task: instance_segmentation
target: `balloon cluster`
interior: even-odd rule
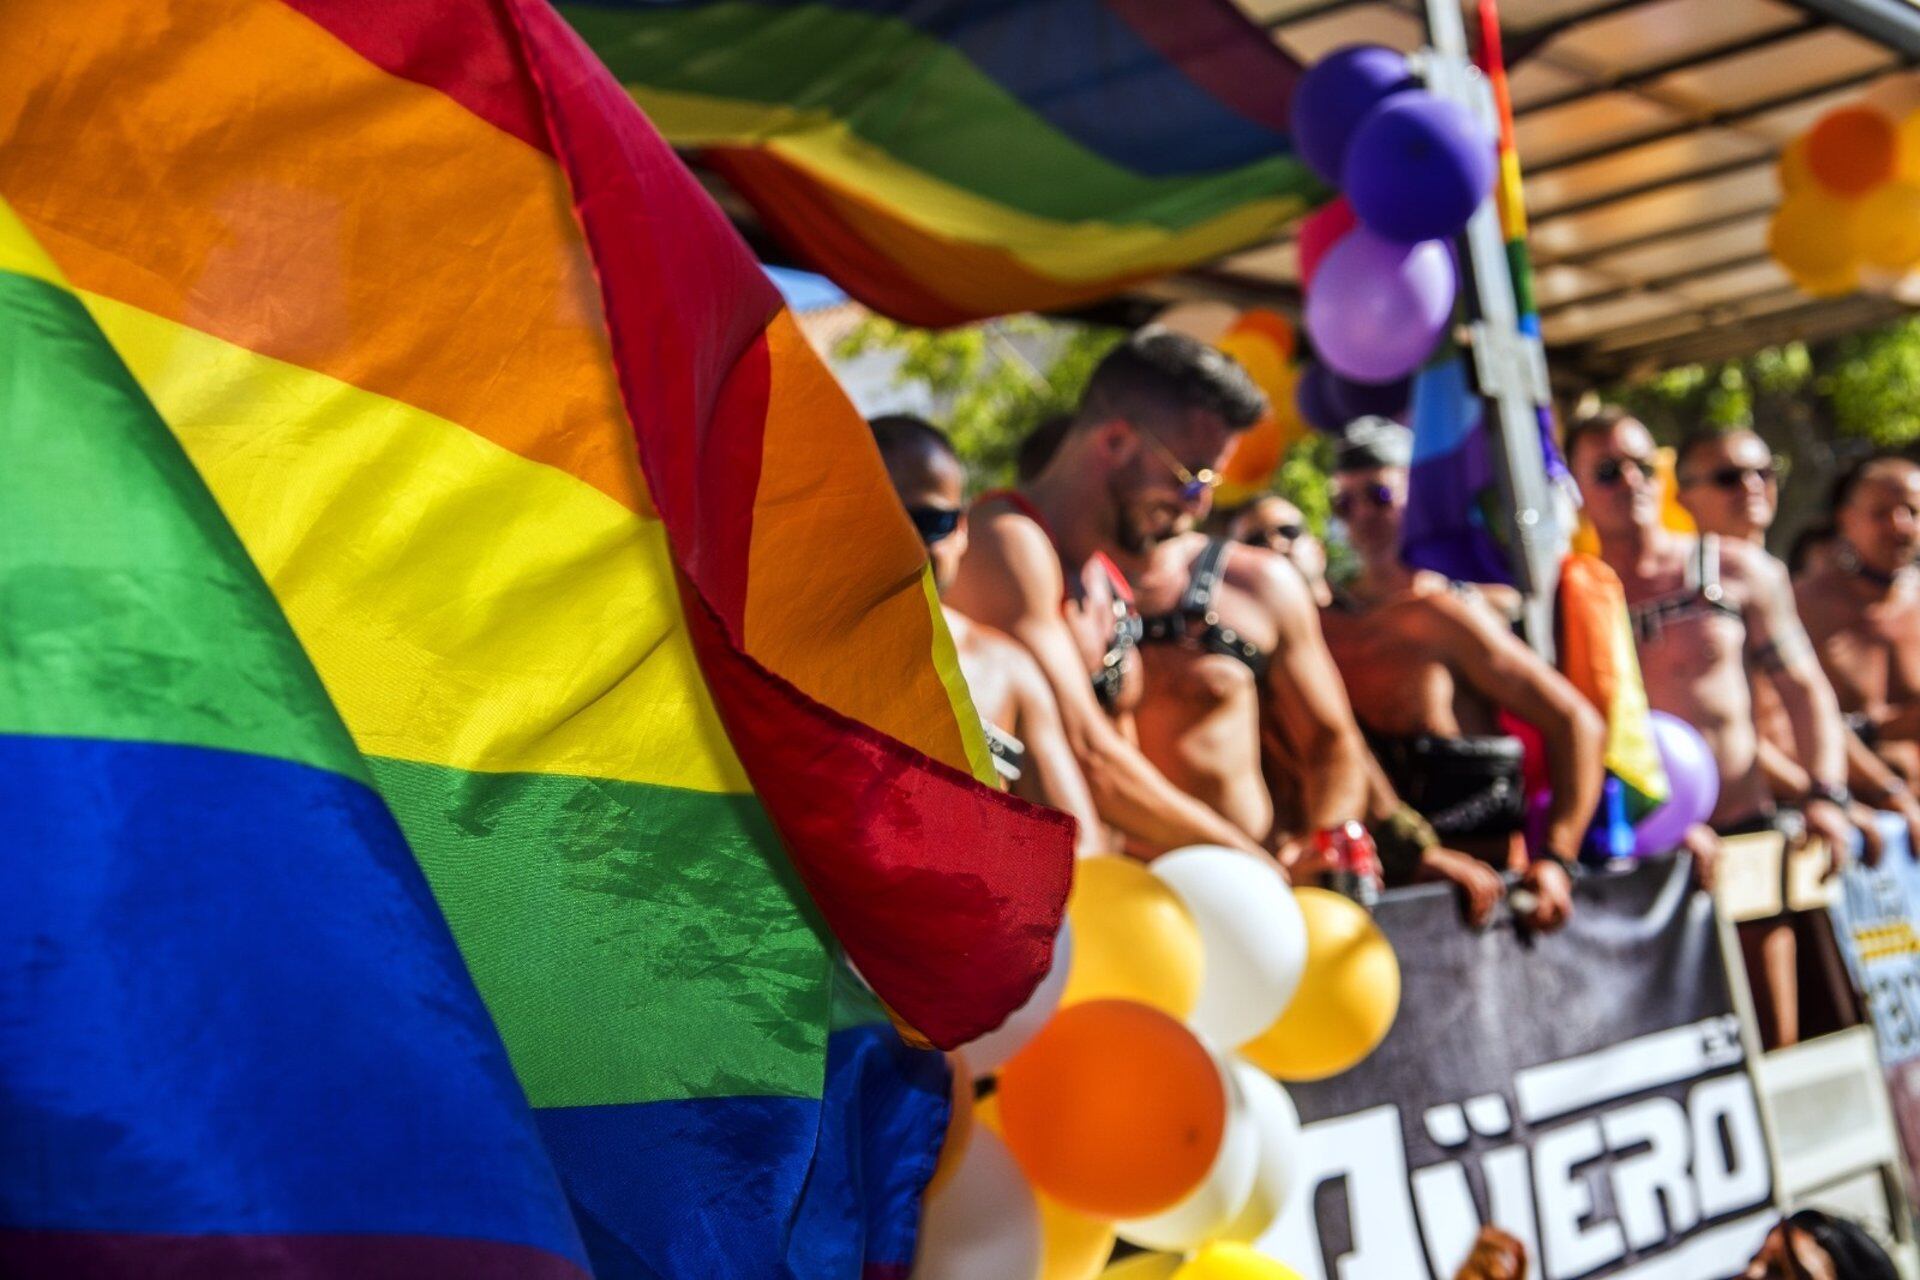
[[[1877,86],[1858,102],[1831,110],[1783,150],[1777,170],[1784,197],[1771,222],[1768,240],[1770,254],[1802,291],[1817,296],[1837,296],[1875,285],[1887,286],[1920,270],[1920,76],[1906,75]]]
[[[1236,436],[1222,467],[1222,482],[1215,502],[1224,506],[1236,506],[1265,491],[1289,447],[1306,434],[1307,428],[1295,406],[1299,373],[1295,361],[1297,343],[1293,327],[1286,318],[1271,310],[1251,309],[1243,312],[1213,344],[1234,358],[1268,397],[1269,411],[1252,427]]]
[[[1458,288],[1456,259],[1450,244],[1492,189],[1496,166],[1494,137],[1468,110],[1420,87],[1405,56],[1379,45],[1354,45],[1334,51],[1315,64],[1297,85],[1291,108],[1292,130],[1303,160],[1343,194],[1304,219],[1298,237],[1306,329],[1320,360],[1300,377],[1298,407],[1308,424],[1332,432],[1364,414],[1397,415],[1407,410],[1412,376],[1434,350],[1451,321]]]
[[[1117,1238],[1171,1257],[1115,1263],[1111,1275],[1150,1274],[1182,1280],[1295,1280],[1295,1273],[1252,1249],[1294,1193],[1299,1117],[1279,1080],[1315,1080],[1346,1070],[1377,1047],[1397,1013],[1400,975],[1393,951],[1364,909],[1320,888],[1291,889],[1272,864],[1235,851],[1201,846],[1166,854],[1149,865],[1113,855],[1080,861],[1053,968],[1032,998],[1001,1027],[956,1054],[956,1079],[998,1078],[993,1093],[970,1109],[960,1103],[928,1195],[915,1276],[923,1280],[1093,1280],[1107,1265]]]

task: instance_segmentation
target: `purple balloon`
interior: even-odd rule
[[[1334,385],[1339,379],[1322,364],[1312,363],[1307,366],[1296,384],[1296,405],[1303,419],[1313,428],[1324,433],[1338,432],[1350,420],[1336,403]]]
[[[1667,713],[1655,711],[1650,714],[1652,734],[1669,782],[1669,800],[1645,815],[1635,827],[1635,854],[1643,857],[1668,852],[1678,847],[1688,828],[1711,817],[1718,798],[1720,782],[1718,766],[1704,738],[1689,724]]]
[[[1343,183],[1350,203],[1363,225],[1387,238],[1407,243],[1451,237],[1459,232],[1492,189],[1496,166],[1494,140],[1466,108],[1423,90],[1413,90],[1379,102],[1355,128],[1346,155]]]
[[[1406,57],[1382,45],[1345,46],[1326,55],[1307,71],[1295,89],[1290,111],[1290,126],[1297,149],[1304,160],[1324,180],[1338,187],[1349,142],[1360,122],[1382,99],[1415,85]]]
[[[1410,245],[1394,242],[1359,226],[1327,253],[1306,302],[1305,325],[1319,357],[1343,377],[1365,383],[1390,383],[1410,376],[1425,361],[1446,329],[1452,315],[1457,282],[1452,258],[1443,242],[1431,241]]]
[[[1410,407],[1412,379],[1404,378],[1381,384],[1363,383],[1336,376],[1333,381],[1332,398],[1345,422],[1370,415],[1395,419]]]

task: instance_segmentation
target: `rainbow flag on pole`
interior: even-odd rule
[[[1292,149],[1286,112],[1299,67],[1227,0],[724,0],[574,0],[561,8],[675,145],[693,149],[751,203],[763,223],[795,253],[874,309],[909,323],[942,326],[1010,312],[1062,308],[1107,296],[1139,280],[1208,261],[1266,238],[1325,194]]]
[[[859,421],[730,227],[604,69],[540,0],[188,0],[20,1],[0,16],[0,193],[164,421],[257,568],[415,855],[510,1059],[598,1275],[877,1275],[908,1265],[917,1199],[945,1111],[938,1076],[891,1038],[887,1013],[939,1045],[956,1044],[1001,1021],[1045,972],[1071,869],[1069,822],[1000,794],[914,537]],[[111,650],[116,704],[148,716],[124,731],[50,719],[61,733],[147,742],[207,699],[168,659]],[[835,1196],[850,1141],[892,1142],[866,1157],[873,1195]],[[382,1231],[382,1219],[316,1201],[304,1221],[316,1232]],[[887,1004],[835,1017],[849,959]],[[185,1075],[225,1043],[183,1042],[179,1089],[218,1091],[222,1074]],[[834,1094],[835,1080],[907,1100],[856,1134],[864,1100]],[[72,1036],[119,1052],[113,1017],[76,1007]],[[121,499],[105,482],[68,497],[76,520]],[[81,640],[101,603],[61,599]],[[0,1196],[0,1227],[35,1227],[34,1214]],[[203,1160],[229,1158],[220,1133],[195,1134]],[[244,646],[246,626],[211,613],[226,644]],[[0,634],[16,650],[22,615],[9,601]],[[152,973],[192,967],[189,955],[158,951]],[[893,1072],[832,1070],[847,1055]]]

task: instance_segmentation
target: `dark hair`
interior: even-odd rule
[[[1233,433],[1251,427],[1268,409],[1267,397],[1238,363],[1222,351],[1194,338],[1155,325],[1138,330],[1104,357],[1093,373],[1075,419],[1076,425],[1091,425],[1111,419],[1152,419],[1184,416],[1187,411],[1200,410],[1218,417]]]
[[[1802,1209],[1785,1219],[1788,1227],[1808,1233],[1833,1261],[1837,1280],[1899,1280],[1899,1273],[1883,1248],[1856,1222],[1815,1209]]]
[[[1796,577],[1804,571],[1807,561],[1819,546],[1838,537],[1835,527],[1830,522],[1822,522],[1803,529],[1795,537],[1789,547],[1786,558],[1786,563],[1791,575]]]
[[[1040,421],[1021,442],[1017,449],[1015,462],[1017,478],[1023,482],[1031,480],[1046,468],[1074,421],[1070,414],[1054,414]]]
[[[958,455],[948,438],[941,430],[919,416],[910,414],[886,414],[869,419],[869,425],[883,458],[890,461],[903,461],[911,457],[914,450],[923,449],[958,460]]]
[[[1746,434],[1755,434],[1750,426],[1742,425],[1730,427],[1702,427],[1690,431],[1680,440],[1675,453],[1675,474],[1683,471],[1691,455],[1695,452],[1737,435]]]
[[[1638,421],[1637,416],[1619,406],[1606,405],[1592,413],[1573,420],[1565,429],[1562,444],[1562,452],[1569,464],[1573,460],[1580,442],[1590,436],[1599,435],[1627,421]]]
[[[1897,463],[1913,464],[1901,454],[1886,452],[1875,452],[1852,464],[1836,478],[1829,493],[1828,512],[1836,513],[1851,501],[1857,490],[1875,468]]]

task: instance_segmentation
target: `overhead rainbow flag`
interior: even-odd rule
[[[270,589],[418,860],[524,1089],[597,1275],[884,1275],[907,1266],[918,1196],[945,1111],[938,1065],[895,1044],[887,1014],[940,1046],[965,1041],[1017,1008],[1047,967],[1071,871],[1071,823],[1000,794],[912,528],[896,505],[867,433],[730,227],[606,71],[541,0],[186,0],[72,5],[23,0],[0,15],[0,192],[172,432]],[[117,665],[124,703],[155,701],[170,667]],[[874,1194],[842,1195],[848,1143],[886,1142],[865,1157]],[[851,960],[887,1007],[833,1004]],[[874,1124],[872,1096],[845,1098],[835,1080],[897,1097]],[[104,483],[72,497],[79,516],[116,496]],[[892,1063],[888,1087],[837,1062]],[[342,1211],[331,1230],[381,1229]],[[218,1090],[218,1072],[180,1087]]]
[[[1207,261],[1264,239],[1325,195],[1291,147],[1286,109],[1300,68],[1227,0],[767,0],[571,0],[561,8],[674,145],[692,149],[752,204],[759,218],[789,249],[875,310],[911,324],[943,326],[1011,312],[1062,308],[1108,296],[1139,280]]]

